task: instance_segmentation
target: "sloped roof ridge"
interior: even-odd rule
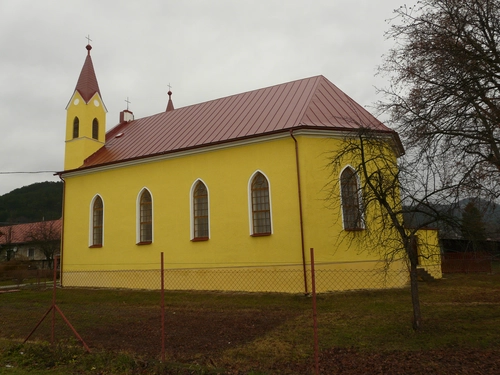
[[[298,117],[300,119],[299,121],[299,125],[303,125],[303,118],[307,111],[309,107],[309,105],[312,99],[316,94],[316,91],[320,82],[323,79],[327,80],[326,79],[323,75],[320,75],[309,78],[312,79],[310,80],[315,79],[316,80],[313,87],[310,92],[308,97],[306,101],[306,105],[303,107],[302,111]]]
[[[248,94],[255,92],[262,91],[276,87],[292,84],[303,81],[313,80],[314,79],[318,79],[314,86],[316,87],[322,78],[328,80],[322,75],[312,76],[307,78],[297,79],[292,81],[271,85],[261,88],[254,89],[234,94],[224,96],[217,98],[204,101],[192,104],[187,105],[183,107],[175,108],[176,111],[182,109],[186,109],[204,104],[207,104],[218,101]],[[159,115],[165,114],[167,112],[163,111],[151,115],[139,118],[133,121],[149,118]]]

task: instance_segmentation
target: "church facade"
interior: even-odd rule
[[[363,203],[355,196],[358,177],[347,161],[340,176],[332,176],[328,164],[331,153],[340,148],[346,135],[359,129],[359,121],[394,145],[394,157],[403,152],[397,134],[385,126],[324,77],[317,76],[175,109],[169,91],[169,101],[165,112],[135,120],[132,112],[125,110],[120,115],[120,123],[106,133],[106,110],[99,88],[90,53],[91,47],[87,46],[88,53],[74,92],[67,107],[65,170],[59,174],[64,181],[62,280],[64,286],[153,288],[148,275],[159,270],[161,253],[169,276],[166,289],[309,292],[310,288],[310,248],[315,248],[315,263],[318,270],[352,270],[362,272],[383,272],[384,262],[379,255],[384,249],[367,249],[364,240],[370,222],[356,219]],[[349,289],[403,286],[409,282],[404,259],[393,261],[384,277],[356,281]],[[351,175],[354,185],[332,194],[332,179],[339,181],[346,175]],[[320,291],[347,289],[334,279],[320,285]],[[424,266],[436,277],[440,277],[439,261],[436,257]],[[437,242],[437,234],[428,230],[427,241]]]

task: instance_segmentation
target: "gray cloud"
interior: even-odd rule
[[[374,86],[384,83],[374,75],[383,53],[391,46],[382,36],[389,26],[384,21],[392,16],[392,10],[403,4],[398,0],[329,0],[305,2],[301,0],[223,1],[188,0],[180,2],[157,0],[111,2],[91,0],[85,2],[21,0],[3,0],[0,4],[0,116],[0,171],[31,172],[62,169],[64,156],[65,108],[72,94],[86,54],[86,35],[90,34],[93,48],[91,52],[103,99],[108,109],[107,129],[117,124],[119,112],[126,107],[125,98],[131,99],[130,108],[138,118],[164,111],[167,101],[168,84],[172,84],[173,98],[176,108],[276,84],[320,74],[324,75],[362,105],[371,105],[376,99]],[[49,174],[0,174],[0,195],[34,182],[58,179]]]

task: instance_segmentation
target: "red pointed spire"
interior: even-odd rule
[[[172,111],[174,110],[174,106],[171,98],[172,92],[169,90],[168,92],[169,98],[166,110],[166,112]]]
[[[86,47],[88,53],[81,71],[75,90],[79,92],[83,99],[88,102],[96,92],[100,94],[100,92],[92,61],[90,54],[91,47],[89,43]]]

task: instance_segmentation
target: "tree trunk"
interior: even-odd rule
[[[413,313],[412,326],[414,331],[418,331],[421,327],[422,320],[421,315],[419,296],[418,285],[418,281],[417,268],[415,263],[411,261],[410,268],[410,276],[411,296],[413,309]]]
[[[417,266],[418,262],[417,241],[415,235],[411,235],[408,248],[408,252],[410,263],[410,280],[411,296],[413,309],[413,313],[412,326],[414,331],[418,331],[421,327],[422,322],[420,305],[418,285],[418,281]]]

